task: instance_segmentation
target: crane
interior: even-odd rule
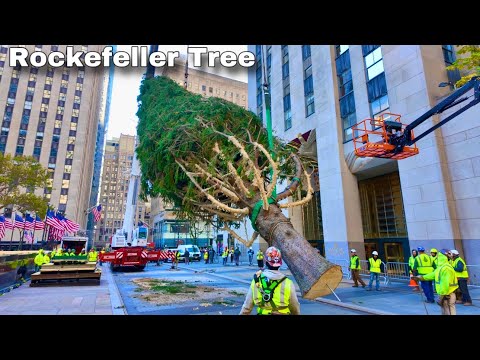
[[[366,119],[352,127],[354,138],[354,143],[355,155],[359,157],[370,157],[385,158],[399,160],[413,156],[419,153],[415,143],[446,123],[480,102],[480,75],[472,78],[464,85],[455,91],[409,124],[405,125],[400,122],[400,115],[391,113],[384,113],[380,117],[373,119]],[[419,135],[415,137],[413,130],[418,126],[431,117],[468,100],[473,97],[473,99],[448,116],[431,127]],[[469,96],[465,95],[473,88],[473,94]]]

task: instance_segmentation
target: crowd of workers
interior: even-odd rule
[[[472,306],[472,300],[468,288],[468,280],[469,276],[467,266],[465,262],[460,256],[459,252],[455,249],[450,250],[446,249],[439,251],[433,247],[430,251],[430,255],[426,254],[424,247],[420,246],[413,250],[408,262],[411,284],[413,291],[423,291],[426,303],[436,303],[442,307],[442,314],[449,315],[456,315],[456,309],[455,304],[462,304],[465,306]],[[367,291],[372,290],[373,281],[376,281],[376,290],[380,292],[379,274],[385,272],[384,263],[379,259],[377,251],[373,251],[371,256],[368,260],[368,272],[370,277],[368,286],[360,277],[360,261],[355,249],[350,249],[351,255],[349,267],[354,283],[353,287],[358,287],[360,282],[363,288],[367,287]],[[437,301],[435,301],[434,295],[435,291],[439,297]]]
[[[42,265],[50,263],[56,258],[58,259],[61,258],[77,256],[86,256],[88,262],[97,262],[99,258],[97,248],[92,247],[87,254],[85,248],[81,249],[81,251],[77,254],[74,248],[64,249],[60,248],[52,250],[51,252],[40,249],[34,259],[35,268],[35,272],[40,271]],[[105,248],[102,248],[101,252],[105,252]]]

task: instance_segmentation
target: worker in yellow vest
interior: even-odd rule
[[[92,247],[89,251],[88,256],[87,258],[88,262],[97,262],[97,253],[95,249],[95,248]]]
[[[415,259],[418,255],[418,253],[416,249],[414,249],[411,251],[412,255],[409,258],[408,262],[409,266],[409,273],[411,278],[418,275],[417,271],[413,269],[415,261]],[[413,281],[418,285],[413,287],[413,291],[420,291],[420,289],[416,280]]]
[[[368,286],[367,291],[371,291],[374,279],[375,279],[376,283],[376,290],[380,292],[380,288],[379,275],[381,273],[381,269],[382,261],[378,258],[378,254],[377,250],[372,252],[372,256],[373,257],[369,258],[368,265],[368,269],[370,273],[370,278]]]
[[[38,254],[35,256],[34,260],[35,266],[35,272],[41,271],[40,270],[40,269],[44,262],[43,261],[44,253],[43,249],[39,249]]]
[[[447,255],[448,249],[442,249],[442,251],[438,254],[437,267],[432,273],[421,275],[414,277],[422,282],[422,283],[429,280],[435,280],[435,287],[436,291],[439,296],[439,301],[437,302],[442,308],[442,315],[456,315],[456,306],[455,308],[456,298],[455,291],[458,287],[457,277],[454,269],[450,264]]]
[[[43,260],[43,264],[47,264],[50,263],[50,258],[47,252],[44,252]]]
[[[456,303],[463,303],[464,306],[472,306],[472,301],[471,297],[469,293],[468,286],[467,284],[469,275],[465,261],[459,256],[459,252],[453,248],[450,252],[452,256],[452,266],[455,271],[458,281],[459,289],[461,293],[461,301],[459,298]]]
[[[229,252],[227,247],[225,247],[225,249],[223,251],[221,256],[222,256],[223,263],[224,267],[227,263]]]
[[[436,268],[438,264],[438,256],[437,258],[438,250],[436,248],[432,248],[430,251],[430,255],[432,260],[432,265],[433,269],[437,269]]]
[[[256,304],[258,315],[300,315],[300,306],[293,281],[288,278],[278,270],[282,264],[282,258],[280,250],[272,246],[267,249],[266,254],[266,265],[268,269],[264,271],[260,270],[255,274],[248,291],[239,315],[249,315]]]
[[[103,264],[102,260],[101,260],[104,253],[106,252],[104,247],[103,246],[100,252],[100,266],[103,266]]]
[[[425,254],[425,249],[423,246],[419,246],[416,250],[420,253],[415,259],[414,267],[413,268],[417,271],[419,275],[423,275],[428,274],[434,271],[432,258],[429,255]],[[430,303],[434,303],[433,282],[432,280],[425,280],[421,282],[421,286],[426,298],[425,302]]]
[[[259,249],[257,252],[256,258],[257,260],[257,264],[260,269],[263,269],[264,267],[264,256],[261,250]]]
[[[351,287],[359,287],[358,283],[359,281],[363,288],[367,287],[366,286],[365,282],[362,280],[359,273],[361,268],[360,265],[360,261],[355,249],[351,249],[350,251],[351,255],[349,268],[351,271],[352,280],[354,281],[354,285]]]
[[[203,256],[205,263],[206,264],[208,264],[209,254],[209,252],[207,248],[205,248]]]

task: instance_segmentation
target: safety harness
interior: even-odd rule
[[[278,309],[276,305],[273,300],[273,293],[276,287],[283,281],[288,277],[284,276],[281,280],[270,280],[260,272],[259,276],[258,272],[254,274],[254,278],[255,284],[259,290],[262,295],[262,300],[261,305],[264,306],[268,302],[270,303],[274,312],[278,312]]]

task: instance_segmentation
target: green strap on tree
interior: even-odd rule
[[[250,218],[252,226],[255,231],[258,231],[258,229],[255,224],[260,211],[263,205],[263,200],[260,200],[255,204],[251,215]],[[268,202],[269,204],[273,204],[276,203],[276,198],[272,196],[273,197],[268,198]]]

